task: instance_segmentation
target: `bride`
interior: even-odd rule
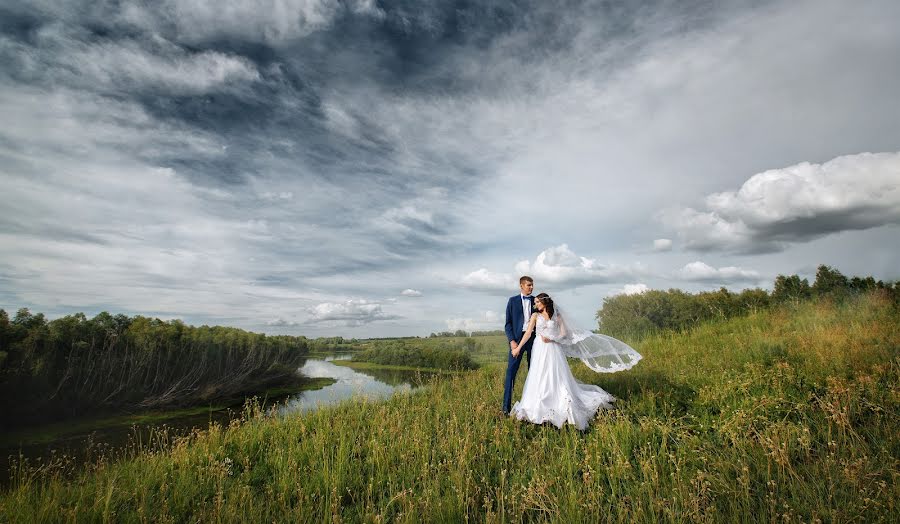
[[[537,312],[532,315],[520,347],[537,331],[532,351],[532,356],[521,400],[512,407],[511,416],[537,424],[549,422],[559,428],[568,422],[580,430],[585,430],[589,422],[600,408],[610,408],[615,398],[598,386],[580,383],[573,376],[566,360],[567,356],[579,359],[596,372],[614,372],[629,369],[642,358],[633,348],[614,338],[574,328],[559,308],[545,292],[535,296],[535,308]]]

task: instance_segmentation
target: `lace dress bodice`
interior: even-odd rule
[[[536,324],[536,335],[545,337],[552,340],[558,339],[559,331],[557,323],[554,319],[546,320],[543,315],[539,315]]]

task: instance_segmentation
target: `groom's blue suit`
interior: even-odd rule
[[[530,368],[530,362],[531,348],[535,337],[532,336],[521,349],[518,357],[513,357],[511,349],[507,346],[508,362],[504,387],[504,393],[502,409],[504,414],[508,414],[511,409],[511,401],[515,378],[521,362],[523,353],[525,354]],[[524,334],[523,327],[526,321],[522,303],[522,295],[518,294],[509,298],[506,310],[505,330],[508,341],[520,341]],[[529,297],[532,312],[534,309],[534,297]]]

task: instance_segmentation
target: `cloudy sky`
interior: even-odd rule
[[[0,7],[0,306],[11,312],[25,306],[53,317],[78,311],[140,314],[275,333],[356,336],[422,335],[448,329],[501,329],[505,298],[517,292],[517,277],[525,272],[588,326],[605,296],[651,288],[711,289],[769,286],[778,273],[812,276],[821,262],[851,273],[900,280],[900,2],[891,0],[485,2],[333,0],[4,1]]]

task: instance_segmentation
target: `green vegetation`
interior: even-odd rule
[[[42,420],[74,417],[83,414],[134,408],[201,405],[261,390],[293,380],[298,366],[308,350],[308,340],[302,337],[268,336],[227,327],[189,326],[178,320],[168,321],[138,316],[112,315],[104,312],[90,319],[80,313],[49,321],[42,315],[21,308],[12,320],[0,309],[0,404],[1,422],[8,426],[35,422],[38,415]]]
[[[349,360],[335,360],[330,363],[340,366],[347,367],[357,370],[389,370],[403,372],[443,373],[457,373],[463,371],[459,370],[433,368],[417,367],[401,365],[395,365],[379,364],[370,362]]]
[[[894,284],[877,281],[872,277],[859,277],[847,278],[835,269],[825,265],[819,265],[814,285],[796,275],[787,276],[779,275],[776,279],[771,293],[761,289],[746,289],[738,293],[731,292],[724,287],[717,291],[692,294],[676,289],[664,290],[651,290],[641,294],[608,296],[597,314],[600,332],[622,339],[638,339],[649,334],[668,330],[683,331],[706,321],[727,319],[745,315],[785,303],[795,303],[812,298],[841,301],[864,294],[875,292],[881,294],[896,305],[900,305],[900,281]]]
[[[135,521],[282,521],[419,522],[423,521],[706,522],[896,522],[900,516],[900,437],[896,430],[900,384],[900,314],[895,303],[883,293],[874,292],[841,300],[791,301],[743,315],[650,335],[636,344],[645,358],[633,371],[599,376],[579,365],[572,368],[579,380],[599,384],[619,398],[615,410],[600,413],[587,432],[528,424],[497,417],[504,367],[498,364],[433,382],[419,394],[400,394],[380,403],[357,399],[332,407],[279,419],[266,418],[248,405],[244,422],[179,439],[167,453],[151,443],[123,462],[100,461],[72,480],[65,461],[15,474],[12,489],[0,495],[0,522]]]
[[[475,369],[477,365],[469,354],[477,349],[477,343],[474,338],[467,338],[460,347],[425,347],[416,340],[409,340],[401,339],[385,341],[375,341],[368,344],[366,348],[354,354],[353,360],[383,365],[452,370],[466,370]]]

